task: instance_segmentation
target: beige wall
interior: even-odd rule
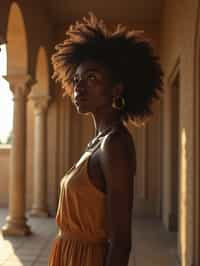
[[[181,265],[185,266],[193,265],[194,259],[193,255],[194,243],[193,235],[196,233],[193,231],[194,215],[193,209],[194,205],[194,160],[194,129],[195,127],[194,120],[194,54],[197,11],[198,1],[194,0],[191,1],[187,0],[183,1],[177,0],[167,0],[165,6],[161,30],[161,56],[165,74],[165,96],[164,100],[162,121],[163,125],[163,136],[162,140],[163,152],[163,202],[162,208],[163,212],[163,220],[167,228],[169,225],[169,215],[171,206],[170,197],[170,188],[171,172],[171,160],[170,156],[171,146],[170,131],[171,133],[170,122],[171,109],[170,106],[170,90],[174,89],[170,87],[171,80],[173,82],[174,71],[180,71],[180,96],[179,100],[180,104],[179,130],[179,144],[180,148],[179,161],[179,178],[180,182],[179,187],[179,211],[179,237],[178,242],[179,250],[179,254],[181,258]]]
[[[130,124],[128,126],[131,133],[133,137],[135,143],[136,149],[137,169],[134,184],[134,216],[151,217],[160,217],[161,189],[160,191],[161,179],[161,166],[160,153],[161,155],[160,146],[160,107],[158,107],[150,121],[143,127],[139,128],[136,128]]]

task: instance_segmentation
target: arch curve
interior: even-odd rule
[[[49,72],[48,65],[47,54],[45,48],[46,47],[40,46],[38,50],[36,61],[36,69],[35,71],[36,75],[36,79],[37,83],[33,86],[32,92],[31,94],[35,96],[48,96],[49,94]]]
[[[15,2],[13,2],[10,7],[8,18],[7,35],[7,70],[8,74],[25,73],[27,73],[28,67],[28,57],[27,36],[26,29],[22,12],[19,5]]]

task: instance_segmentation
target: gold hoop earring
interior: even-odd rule
[[[72,104],[74,104],[74,98],[72,94],[70,97]]]
[[[126,104],[125,105],[125,101],[124,97],[116,96],[118,97],[114,97],[113,99],[112,106],[114,109],[120,110],[123,110],[124,109]]]
[[[62,95],[62,98],[65,98],[67,96],[67,92],[65,90]]]

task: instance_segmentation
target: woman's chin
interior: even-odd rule
[[[80,105],[76,105],[76,109],[79,114],[88,114],[89,112],[88,108],[85,107]]]

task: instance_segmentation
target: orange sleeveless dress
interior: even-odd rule
[[[71,168],[62,179],[60,185],[60,195],[56,218],[56,221],[59,227],[59,231],[58,235],[54,241],[53,244],[49,259],[49,266],[103,266],[108,246],[108,235],[106,223],[106,194],[97,189],[91,182],[88,176],[87,170],[88,160],[93,151],[84,153],[80,160],[78,162],[75,167]]]

